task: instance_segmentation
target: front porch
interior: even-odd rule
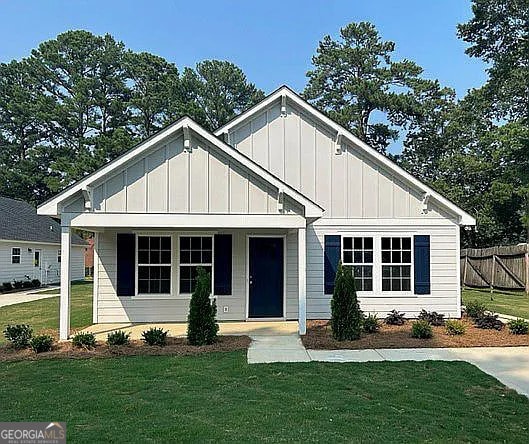
[[[298,333],[298,321],[248,321],[246,322],[219,322],[219,335],[233,335],[266,336],[295,335]],[[169,332],[169,336],[176,337],[185,337],[187,330],[187,323],[109,323],[105,324],[94,324],[81,331],[93,333],[98,341],[106,341],[108,333],[119,330],[130,333],[131,340],[140,340],[142,332],[152,327],[161,328]]]
[[[158,326],[168,330],[171,336],[185,336],[187,328],[186,324],[196,268],[203,267],[210,273],[212,282],[212,297],[216,302],[221,335],[266,335],[299,333],[304,334],[306,326],[306,220],[298,215],[225,215],[221,216],[201,215],[199,219],[193,215],[125,215],[108,219],[108,214],[90,213],[71,218],[63,227],[62,264],[64,278],[69,275],[69,243],[71,227],[81,228],[95,232],[94,261],[93,325],[84,330],[95,333],[98,339],[105,340],[108,332],[120,329],[130,332],[133,339],[140,339],[141,332],[152,326]],[[60,339],[67,339],[70,334],[70,282],[63,278],[61,283]]]

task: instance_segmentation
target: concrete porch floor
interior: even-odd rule
[[[219,335],[273,336],[282,335],[297,335],[298,331],[298,321],[251,321],[247,322],[219,322]],[[169,331],[169,336],[176,337],[186,337],[187,323],[168,323],[160,322],[158,323],[116,323],[94,324],[82,330],[82,332],[90,332],[95,334],[97,340],[103,341],[107,339],[107,334],[113,331],[122,330],[131,333],[131,339],[141,339],[141,332],[152,327],[158,327]]]

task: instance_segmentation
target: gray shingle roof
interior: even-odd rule
[[[36,210],[29,204],[23,201],[0,196],[0,240],[14,240],[53,243],[61,244],[61,229],[60,224],[50,217],[46,216],[37,215]],[[72,234],[72,244],[81,245],[86,245],[86,242],[76,234]]]

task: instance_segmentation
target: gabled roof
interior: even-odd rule
[[[305,217],[320,217],[325,210],[316,203],[277,177],[245,155],[224,142],[202,127],[188,116],[184,116],[172,124],[161,130],[149,138],[132,148],[122,155],[93,173],[78,181],[38,207],[38,214],[56,216],[61,213],[61,204],[81,191],[87,191],[91,184],[110,174],[117,169],[131,161],[150,149],[187,128],[216,147],[269,184],[277,188],[305,207]]]
[[[23,201],[4,197],[0,197],[0,240],[22,241],[40,243],[50,243],[61,244],[61,227],[55,220],[47,216],[37,215],[34,207]],[[74,233],[72,236],[72,244],[85,245],[85,241]]]
[[[265,109],[273,103],[285,97],[297,106],[309,114],[314,118],[333,130],[362,151],[372,159],[397,175],[403,180],[429,196],[444,208],[459,216],[461,225],[476,225],[475,219],[455,204],[409,173],[388,158],[371,147],[357,137],[348,130],[335,122],[305,100],[287,86],[283,85],[265,98],[260,102],[214,131],[215,136],[219,136],[230,131],[234,127],[239,125]]]

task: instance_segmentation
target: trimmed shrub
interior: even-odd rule
[[[21,289],[23,286],[23,281],[16,281],[16,279],[13,283],[14,290],[15,289]]]
[[[405,322],[405,313],[403,313],[399,312],[395,309],[390,312],[389,312],[387,317],[386,317],[384,322],[388,325],[403,325]]]
[[[31,280],[31,287],[35,288],[39,288],[41,285],[41,283],[39,279],[35,279]]]
[[[36,353],[40,353],[50,351],[52,347],[53,343],[53,338],[49,335],[37,335],[31,339],[30,344],[31,349]]]
[[[13,288],[13,286],[11,282],[3,282],[2,285],[2,290],[5,291],[11,291]]]
[[[128,345],[130,341],[130,334],[120,330],[118,330],[107,334],[107,344],[110,346],[117,346]]]
[[[15,325],[7,325],[3,332],[6,339],[17,349],[22,349],[28,347],[30,341],[32,337],[33,331],[28,324],[17,324]]]
[[[147,345],[156,346],[165,346],[167,343],[167,339],[168,331],[165,331],[161,328],[151,327],[151,328],[142,332],[142,339]]]
[[[368,316],[364,318],[363,323],[363,331],[366,333],[374,333],[378,332],[380,328],[380,324],[376,314],[369,314]]]
[[[528,334],[529,330],[529,322],[523,319],[517,318],[519,319],[513,320],[512,320],[507,324],[511,334],[519,335],[523,335]]]
[[[94,334],[89,332],[85,332],[87,333],[77,333],[72,339],[72,345],[76,347],[81,348],[90,349],[95,347],[96,345],[96,339]]]
[[[412,323],[411,336],[414,338],[424,339],[428,339],[432,337],[433,333],[431,325],[425,320],[419,320]]]
[[[23,281],[22,286],[24,288],[32,288],[32,286],[31,281],[27,280],[28,281]]]
[[[483,329],[494,329],[500,331],[503,329],[504,325],[502,321],[498,319],[498,315],[486,314],[475,320],[475,327]]]
[[[467,316],[475,320],[485,315],[486,309],[487,311],[487,306],[483,303],[476,300],[472,301],[468,301],[465,305],[465,312]]]
[[[333,337],[339,341],[360,339],[363,315],[360,309],[357,297],[353,273],[351,267],[343,267],[340,261],[337,270],[333,295],[331,302],[331,318],[330,323],[332,330]]]
[[[446,328],[446,333],[449,335],[462,335],[466,332],[466,327],[464,323],[458,320],[447,320],[445,324]]]
[[[435,326],[443,326],[445,323],[444,315],[436,312],[435,311],[429,312],[423,309],[422,309],[418,317],[419,320],[423,320],[427,321],[430,325]]]
[[[215,301],[210,299],[211,289],[211,279],[209,274],[201,266],[197,270],[196,286],[191,298],[188,317],[188,321],[187,338],[190,344],[199,346],[209,344],[216,342],[219,327],[216,318],[217,307]]]

